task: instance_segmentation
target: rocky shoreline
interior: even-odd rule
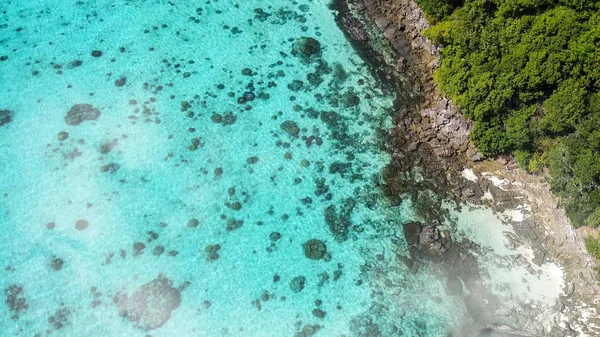
[[[431,222],[406,224],[404,228],[412,258],[398,257],[411,269],[422,260],[433,261],[439,274],[447,279],[447,289],[452,294],[462,294],[475,324],[454,333],[458,336],[483,335],[494,333],[499,336],[600,336],[600,290],[592,270],[596,263],[584,249],[585,229],[575,230],[541,177],[528,174],[503,159],[482,161],[483,157],[468,140],[472,125],[443,97],[433,79],[433,73],[440,64],[439,49],[422,36],[421,31],[429,26],[415,0],[358,0],[354,1],[337,1],[338,23],[347,36],[370,62],[382,81],[394,80],[404,103],[394,117],[394,128],[389,130],[386,147],[392,155],[392,161],[383,172],[385,183],[380,186],[392,204],[399,204],[409,197],[421,216]],[[453,200],[460,205],[487,205],[496,212],[511,231],[505,233],[508,248],[515,251],[508,264],[526,268],[533,275],[540,274],[543,266],[555,264],[561,267],[564,283],[563,291],[553,308],[542,308],[535,303],[524,303],[516,308],[509,308],[498,298],[494,298],[477,279],[482,270],[479,265],[480,247],[469,240],[455,241],[450,238],[454,233],[445,226],[437,226],[436,221],[448,219],[443,206],[444,200]],[[516,252],[519,247],[531,248],[533,255],[529,260]],[[364,51],[373,49],[375,56]]]

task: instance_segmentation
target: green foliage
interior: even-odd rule
[[[577,122],[581,121],[581,118],[585,110],[585,98],[587,93],[580,83],[571,78],[561,83],[558,89],[547,99],[543,102],[544,114],[540,121],[541,126],[544,131],[556,134],[574,130]]]
[[[586,247],[591,256],[595,258],[600,260],[600,240],[590,235],[588,235],[588,236],[585,240]]]
[[[575,225],[597,225],[600,219],[600,97],[600,1],[570,0],[466,0],[459,2],[444,0],[418,0],[426,14],[438,21],[424,33],[428,38],[444,46],[442,64],[434,76],[442,91],[458,105],[466,116],[475,122],[471,138],[483,154],[490,156],[511,152],[523,167],[536,172],[549,168],[552,189],[562,202]]]
[[[437,22],[441,20],[448,15],[451,14],[454,9],[458,7],[462,4],[462,0],[416,0],[422,10],[426,13],[427,19],[431,22]]]
[[[588,217],[585,221],[586,225],[592,227],[596,227],[600,226],[600,209],[599,207],[596,211],[589,216]]]

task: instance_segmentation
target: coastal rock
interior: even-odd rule
[[[135,324],[139,328],[143,330],[151,330],[159,328],[171,318],[172,311],[178,308],[181,302],[181,295],[180,291],[172,286],[172,282],[167,278],[159,276],[159,277],[139,287],[137,291],[130,298],[126,295],[117,294],[115,298],[119,311],[120,316],[125,317]]]
[[[92,106],[91,104],[74,104],[67,113],[65,117],[65,122],[69,125],[77,125],[87,120],[97,120],[100,115],[100,111]]]
[[[435,226],[433,225],[428,225],[424,227],[423,227],[419,235],[419,243],[423,246],[428,246],[433,244],[439,240],[440,239],[439,232]]]

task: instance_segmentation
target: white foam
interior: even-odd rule
[[[479,180],[472,169],[466,169],[461,172],[461,173],[464,178],[471,181],[476,182]]]

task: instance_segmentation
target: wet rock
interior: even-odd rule
[[[314,316],[318,318],[324,318],[326,314],[326,312],[318,308],[316,308],[312,310],[313,317]]]
[[[116,163],[111,163],[103,165],[102,165],[100,169],[101,172],[106,173],[114,174],[116,172],[120,169],[120,164]]]
[[[51,268],[56,271],[60,271],[62,269],[64,262],[62,259],[56,257],[51,260],[50,265]]]
[[[11,122],[12,122],[12,111],[8,110],[0,110],[0,126],[2,126]]]
[[[63,131],[59,132],[57,137],[59,141],[63,141],[67,139],[68,139],[69,135],[67,132]]]
[[[187,111],[190,107],[191,109],[191,104],[187,101],[181,101],[180,106],[180,110],[183,112]]]
[[[103,52],[99,50],[94,50],[91,52],[91,56],[97,58],[101,57],[103,54]]]
[[[326,244],[322,241],[317,239],[312,239],[303,244],[303,248],[305,256],[310,259],[314,260],[318,260],[323,258],[327,250]]]
[[[273,232],[271,233],[270,233],[269,237],[271,241],[275,242],[279,240],[281,238],[281,234],[278,232]]]
[[[285,121],[280,125],[281,129],[285,131],[289,136],[293,138],[297,138],[299,134],[300,130],[296,123],[293,121],[289,120]]]
[[[159,256],[163,254],[165,250],[165,248],[163,246],[159,245],[154,248],[152,254],[155,256]]]
[[[297,276],[292,279],[290,283],[290,288],[293,293],[297,293],[301,292],[304,288],[305,287],[306,279],[304,276]]]
[[[126,84],[127,80],[128,79],[124,76],[121,76],[120,78],[114,81],[114,85],[117,87],[122,87]]]
[[[439,232],[435,226],[433,225],[428,225],[424,227],[423,227],[420,234],[419,235],[419,243],[424,246],[428,246],[433,244],[439,240],[440,239]]]
[[[302,37],[297,40],[292,50],[292,54],[299,56],[306,61],[319,57],[321,54],[321,46],[319,41],[311,37]]]
[[[145,247],[146,247],[144,243],[140,242],[137,242],[132,245],[133,255],[135,257],[137,257],[143,254],[144,252]]]
[[[100,115],[100,111],[92,106],[91,104],[74,104],[70,109],[65,117],[65,122],[69,125],[77,125],[87,120],[97,120]]]
[[[321,326],[317,325],[306,325],[302,328],[302,332],[299,333],[301,337],[310,337],[314,335],[320,330]]]
[[[89,223],[87,220],[81,219],[79,220],[77,220],[75,227],[77,230],[81,231],[87,229],[89,225]]]
[[[118,307],[120,316],[125,317],[132,322],[139,328],[146,331],[156,329],[162,326],[171,318],[172,312],[180,306],[181,300],[181,295],[180,291],[172,286],[172,281],[164,277],[159,277],[143,285],[130,297],[126,295],[116,294],[115,301]]]
[[[20,315],[27,309],[28,309],[28,305],[24,296],[22,286],[17,285],[13,284],[4,289],[4,294],[6,298],[5,302],[7,305],[11,313],[11,319],[15,320],[19,319]]]
[[[221,248],[222,247],[218,244],[214,244],[216,245],[206,245],[204,251],[208,254],[207,256],[207,260],[209,261],[213,261],[217,260],[220,256],[219,256],[218,252]]]
[[[194,218],[189,220],[188,221],[186,225],[189,228],[194,228],[198,227],[199,223],[199,220]]]
[[[247,76],[251,76],[253,75],[253,71],[249,68],[245,68],[243,69],[242,69],[241,73],[243,74],[241,75]]]
[[[299,91],[303,88],[304,82],[300,80],[293,80],[292,82],[287,85],[288,89],[294,92],[298,92]]]

